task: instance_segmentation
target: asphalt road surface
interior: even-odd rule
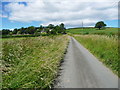
[[[118,77],[114,74],[105,66],[94,56],[85,48],[77,41],[76,41],[72,36],[68,47],[68,51],[66,55],[65,54],[64,62],[63,62],[61,67],[60,68],[60,77],[59,75],[56,81],[58,81],[57,82],[54,87],[57,88],[118,88]]]

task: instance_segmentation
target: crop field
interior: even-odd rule
[[[77,29],[67,29],[67,32],[73,34],[83,34],[81,35],[91,34],[104,35],[110,35],[108,36],[113,35],[118,35],[118,28],[108,28],[99,30],[95,28],[83,28],[85,29],[79,28],[75,28]]]
[[[77,40],[84,46],[92,53],[101,61],[107,66],[112,69],[114,73],[118,74],[119,67],[118,66],[118,61],[119,63],[118,56],[118,38],[112,37],[101,35],[74,35],[74,38]]]
[[[51,36],[31,37],[33,38],[29,37],[20,39],[11,39],[7,40],[3,39],[3,41],[2,46],[3,44],[2,51],[2,80],[3,78],[2,84],[3,88],[51,88],[53,82],[56,76],[58,71],[58,67],[64,55],[69,39],[67,35],[59,35],[57,36]]]

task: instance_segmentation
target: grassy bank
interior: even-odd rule
[[[48,36],[48,34],[39,34],[37,35],[33,34],[29,34],[27,35],[1,35],[0,37],[5,38],[15,38],[28,37],[33,37],[44,36]]]
[[[91,52],[97,57],[107,66],[113,70],[113,73],[114,71],[117,75],[118,73],[118,68],[119,70],[118,64],[118,60],[119,62],[118,57],[118,40],[117,38],[107,37],[109,36],[97,35],[74,35],[75,39],[77,40],[82,44]]]
[[[77,28],[73,29],[69,29],[68,28],[67,33],[76,34],[83,34],[81,35],[91,34],[104,35],[110,35],[108,36],[114,35],[118,35],[118,28],[108,28],[99,30],[95,28],[86,28],[82,29],[80,28]]]
[[[52,83],[54,80],[57,74],[57,72],[60,61],[62,58],[69,39],[68,38],[66,35],[61,35],[59,36],[48,36],[40,37],[28,38],[12,40],[7,40],[3,41],[3,47],[2,51],[3,51],[2,63],[3,81],[3,88],[50,88]]]

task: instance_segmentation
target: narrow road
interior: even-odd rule
[[[94,56],[85,48],[77,41],[72,37],[71,38],[70,43],[68,47],[68,51],[66,55],[63,63],[61,67],[60,68],[60,75],[57,79],[57,85],[56,83],[55,88],[118,88],[118,77],[115,75]]]

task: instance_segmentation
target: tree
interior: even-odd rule
[[[56,25],[54,31],[56,31],[56,33],[61,33],[62,32],[62,28],[61,30],[60,26],[57,25],[57,27]]]
[[[54,27],[54,25],[53,24],[49,24],[48,27],[48,28],[53,29]]]
[[[41,32],[44,28],[41,24],[38,31],[39,32]]]
[[[95,28],[99,28],[99,30],[107,25],[102,21],[100,21],[95,24]]]
[[[50,34],[56,35],[57,33],[57,32],[54,28],[51,32],[50,30]]]
[[[11,31],[8,29],[3,29],[2,31],[2,35],[6,35],[10,34]]]
[[[61,33],[66,34],[66,30],[63,23],[60,24]]]
[[[25,32],[25,28],[23,27],[21,28],[20,29],[20,34],[24,34]]]
[[[21,34],[20,27],[17,32],[17,34]]]
[[[41,24],[39,29],[43,29],[44,28]]]
[[[27,32],[27,28],[24,28],[24,34],[29,34]]]
[[[35,32],[36,31],[34,26],[31,26],[27,28],[26,32],[29,34],[34,34]]]
[[[62,22],[60,25],[61,30],[62,30],[66,29],[64,28],[64,24]]]
[[[18,30],[19,29],[15,28],[12,33],[13,34],[17,34]]]

